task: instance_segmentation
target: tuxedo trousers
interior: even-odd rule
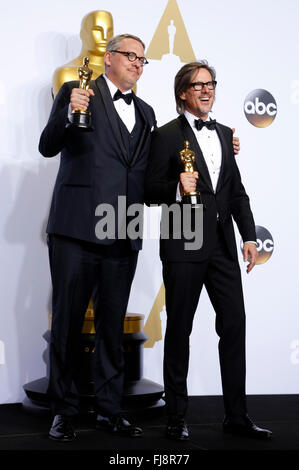
[[[245,391],[245,313],[240,270],[238,262],[231,257],[227,249],[221,230],[218,226],[215,248],[207,260],[200,262],[163,262],[163,276],[166,293],[166,300],[167,322],[164,347],[164,378],[166,405],[168,415],[183,417],[186,413],[188,404],[187,379],[189,360],[189,338],[192,331],[193,318],[198,304],[203,285],[204,284],[216,314],[216,331],[219,337],[219,353],[224,405],[226,415],[236,419],[247,414]],[[196,355],[195,347],[191,349]]]
[[[137,263],[138,252],[131,250],[129,242],[125,240],[117,241],[112,245],[106,246],[82,241],[58,235],[49,235],[49,256],[53,290],[52,297],[52,318],[50,348],[50,368],[48,393],[51,400],[53,414],[75,415],[79,411],[79,400],[76,382],[79,360],[79,347],[85,314],[92,295],[95,318],[94,382],[97,407],[97,411],[104,416],[116,415],[120,413],[124,378],[124,362],[122,349],[123,327],[131,286]]]

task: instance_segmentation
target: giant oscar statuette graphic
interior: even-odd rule
[[[106,49],[107,43],[113,36],[113,19],[111,14],[106,11],[93,11],[84,16],[81,23],[80,37],[82,42],[82,47],[79,56],[73,59],[67,63],[57,68],[54,73],[52,83],[54,98],[63,84],[70,81],[78,80],[78,68],[82,67],[85,56],[89,58],[89,66],[93,71],[93,81],[101,74],[104,73],[104,56]]]

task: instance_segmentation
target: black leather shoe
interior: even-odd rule
[[[184,420],[185,419],[170,419],[168,422],[165,433],[165,436],[170,439],[184,441],[189,440],[189,433],[188,428]]]
[[[76,434],[75,433],[68,417],[63,415],[55,415],[51,428],[49,432],[49,438],[58,441],[65,442],[72,441],[76,438]]]
[[[98,414],[96,421],[96,429],[107,431],[113,434],[126,436],[129,437],[139,437],[143,435],[143,431],[142,428],[132,424],[123,417],[121,416],[109,417],[105,417]]]
[[[261,428],[255,425],[247,415],[242,420],[242,422],[235,422],[229,418],[225,418],[223,425],[223,432],[231,434],[241,436],[250,437],[258,439],[262,439],[266,440],[271,438],[272,432],[269,430]]]

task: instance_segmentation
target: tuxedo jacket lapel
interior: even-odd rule
[[[131,161],[131,165],[135,165],[134,164],[138,158],[139,155],[144,143],[144,140],[149,130],[149,125],[142,106],[138,98],[133,92],[133,97],[135,108],[137,108],[140,113],[141,116],[144,124],[143,127],[142,133],[140,138],[136,149]]]
[[[213,190],[212,184],[207,166],[200,147],[193,131],[187,120],[184,115],[180,115],[178,119],[179,123],[184,139],[189,141],[190,145],[190,149],[195,152],[196,169],[199,173],[199,178],[202,178],[204,182],[209,188],[212,192]],[[183,146],[182,149],[183,151]]]
[[[227,158],[228,148],[228,144],[220,125],[216,123],[216,131],[220,140],[222,152],[222,158],[220,172],[217,184],[216,191],[216,193],[219,189],[224,180],[225,174],[225,167]]]
[[[129,159],[124,145],[122,139],[118,122],[118,118],[109,89],[103,76],[99,76],[95,81],[95,84],[97,89],[95,95],[96,100],[101,98],[97,94],[97,90],[102,98],[107,116],[110,122],[112,131],[119,146],[120,150],[120,156],[128,166]]]

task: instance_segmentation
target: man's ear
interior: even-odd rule
[[[106,53],[105,51],[104,57],[104,61],[106,65],[110,66],[111,64],[111,53],[112,52],[108,51]]]

